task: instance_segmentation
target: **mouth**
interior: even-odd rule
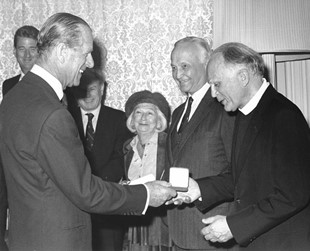
[[[183,85],[187,83],[189,81],[187,80],[181,80],[179,79],[178,81],[180,85]]]
[[[224,99],[217,97],[218,102],[222,104],[223,105],[224,105],[225,99]]]
[[[84,98],[84,102],[87,103],[92,103],[93,101],[93,99],[91,98]]]

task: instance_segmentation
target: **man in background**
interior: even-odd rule
[[[93,49],[93,37],[91,29],[87,23],[79,17],[68,13],[55,13],[43,25],[38,36],[39,57],[36,63],[15,88],[3,100],[0,107],[0,150],[7,186],[10,214],[9,237],[8,241],[10,250],[91,250],[91,221],[89,213],[142,215],[148,206],[159,206],[177,194],[166,181],[155,181],[139,185],[122,185],[105,181],[98,177],[91,174],[91,169],[83,148],[75,122],[68,110],[60,102],[63,97],[63,91],[66,87],[79,85],[82,73],[88,68],[92,68],[94,63],[91,53]]]
[[[176,42],[171,54],[171,60],[172,74],[181,91],[187,94],[187,101],[174,110],[172,117],[172,123],[169,129],[167,143],[167,153],[168,161],[166,173],[169,174],[169,167],[184,167],[188,168],[192,178],[195,178],[216,175],[227,171],[230,163],[232,137],[234,121],[234,117],[224,112],[220,104],[211,95],[211,90],[210,86],[207,82],[207,75],[206,71],[211,51],[208,43],[203,39],[195,37],[186,37]],[[200,234],[200,230],[203,226],[201,219],[216,214],[227,214],[230,206],[226,203],[214,208],[210,211],[200,212],[194,205],[187,205],[180,207],[172,207],[168,212],[168,220],[169,232],[177,250],[213,250],[222,248],[225,249],[230,247],[230,243],[227,245],[213,245],[205,241]]]
[[[15,32],[14,39],[14,54],[19,65],[21,70],[21,74],[8,79],[3,82],[2,87],[2,93],[4,97],[21,79],[33,66],[38,57],[37,42],[37,36],[39,31],[35,27],[26,25],[21,27]],[[6,235],[5,236],[7,217],[7,197],[4,177],[3,170],[0,170],[1,174],[0,193],[0,250],[6,250],[6,244],[4,240]]]
[[[82,75],[79,86],[70,88],[75,98],[75,103],[72,104],[68,103],[68,108],[72,115],[78,127],[80,137],[83,143],[85,152],[91,167],[92,173],[104,180],[118,183],[124,177],[124,159],[122,150],[124,142],[132,136],[126,126],[126,117],[124,112],[109,107],[104,105],[105,81],[100,70],[90,69],[86,69]],[[92,242],[93,250],[100,250],[121,251],[126,228],[122,226],[122,218],[119,216],[109,216],[97,214],[91,214],[92,228]],[[93,139],[88,139],[87,126],[90,122],[93,130]]]
[[[21,27],[15,32],[14,39],[14,54],[19,65],[21,70],[21,73],[17,75],[4,81],[2,85],[2,92],[4,97],[16,84],[17,84],[28,71],[32,68],[38,57],[37,41],[37,37],[39,32],[35,27],[27,25]]]

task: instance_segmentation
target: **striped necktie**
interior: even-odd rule
[[[92,122],[92,120],[94,116],[92,113],[86,113],[86,114],[88,117],[88,121],[86,129],[86,146],[87,150],[91,151],[94,143],[94,130]]]

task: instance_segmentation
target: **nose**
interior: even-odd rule
[[[183,74],[183,72],[181,68],[179,68],[175,67],[174,72],[174,76],[176,79],[180,79]]]
[[[217,94],[218,96],[218,91],[217,91],[215,86],[213,85],[215,84],[211,84],[211,94],[213,98],[216,98]]]
[[[144,121],[146,120],[146,116],[147,114],[146,113],[142,113],[141,120]]]
[[[89,54],[86,59],[86,66],[89,68],[93,68],[94,66],[94,62],[93,58],[91,54]]]
[[[25,52],[25,57],[30,57],[31,55],[31,54],[30,50],[26,49]]]

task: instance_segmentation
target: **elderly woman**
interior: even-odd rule
[[[127,117],[127,126],[130,131],[136,134],[133,138],[124,143],[125,163],[125,172],[127,181],[133,181],[147,175],[152,174],[157,180],[161,179],[164,171],[165,159],[165,155],[166,133],[164,132],[169,122],[170,116],[170,108],[168,102],[161,93],[155,93],[146,90],[137,92],[130,96],[125,105],[125,110]],[[166,211],[164,206],[160,208],[149,208],[145,216],[128,216],[129,229],[128,234],[129,246],[129,250],[168,250],[171,245],[167,227],[165,223]]]

